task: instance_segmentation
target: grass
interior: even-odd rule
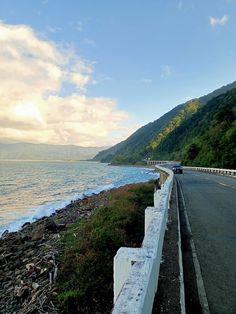
[[[113,259],[118,249],[122,246],[137,247],[141,245],[144,234],[144,211],[146,207],[153,205],[153,182],[142,184],[138,184],[117,189],[111,192],[108,204],[97,209],[96,211],[89,219],[76,222],[67,230],[62,238],[62,245],[64,249],[64,253],[61,259],[58,285],[59,291],[58,299],[61,307],[61,312],[68,313],[110,313],[112,307],[113,291]]]

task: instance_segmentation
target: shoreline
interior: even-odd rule
[[[14,219],[4,220],[4,215],[1,222],[0,229],[0,238],[6,231],[10,232],[14,232],[19,231],[22,226],[27,222],[33,223],[45,216],[49,217],[59,209],[63,208],[69,205],[74,201],[81,200],[85,197],[91,196],[92,195],[96,195],[104,191],[125,185],[130,183],[123,182],[120,184],[112,183],[105,185],[92,188],[88,188],[84,190],[79,193],[72,194],[58,201],[55,197],[53,200],[50,200],[46,203],[37,205],[36,203],[32,208],[29,204],[25,212],[24,209],[21,214],[13,218]],[[117,167],[137,168],[142,169],[151,173],[153,170],[152,168],[147,166],[127,165],[117,165]],[[151,174],[149,179],[140,182],[145,182],[152,179]],[[16,162],[20,163],[26,161],[20,160]],[[9,162],[15,162],[15,160],[13,160]],[[33,163],[39,161],[32,161]],[[50,162],[55,162],[54,160]],[[99,163],[98,161],[94,163]]]
[[[52,202],[50,202],[46,205],[50,206],[45,210],[49,212],[40,217],[40,213],[38,213],[39,218],[34,216],[38,214],[35,211],[34,215],[24,219],[14,220],[5,225],[0,226],[2,230],[1,232],[0,230],[0,240],[4,234],[14,233],[15,232],[19,232],[25,224],[29,223],[30,224],[36,223],[39,220],[56,215],[58,211],[66,209],[67,207],[70,208],[72,204],[82,201],[87,198],[99,195],[99,194],[104,192],[109,191],[115,188],[112,183],[109,185],[105,186],[105,185],[101,188],[97,187],[97,189],[88,189],[83,192],[79,193],[75,198],[71,197],[71,198],[60,202],[60,206],[58,203],[56,206],[56,201]],[[39,205],[35,207],[35,209],[39,209],[40,207],[44,205]],[[2,228],[2,226],[6,226],[6,228]],[[30,209],[34,211],[34,208]]]
[[[99,194],[86,197],[82,200],[75,201],[63,208],[58,210],[48,217],[43,217],[32,223],[25,223],[19,231],[6,233],[0,239],[0,313],[30,313],[40,308],[40,302],[44,302],[44,306],[48,306],[49,313],[58,313],[55,299],[56,295],[56,289],[54,284],[56,281],[56,275],[58,268],[56,259],[60,254],[60,250],[59,241],[64,231],[74,222],[79,220],[86,219],[99,207],[106,204],[112,190],[100,192]]]
[[[103,191],[95,195],[89,196],[81,200],[74,201],[63,208],[59,209],[54,213],[48,217],[43,217],[32,223],[25,223],[20,230],[3,234],[0,241],[0,313],[18,313],[25,314],[33,312],[38,313],[43,312],[46,308],[49,313],[59,314],[57,296],[56,280],[59,267],[59,260],[63,251],[60,242],[62,236],[72,223],[89,218],[99,207],[107,204],[112,191],[117,190],[122,190],[141,183],[135,183],[131,184],[127,184],[121,187],[111,189],[107,191]]]

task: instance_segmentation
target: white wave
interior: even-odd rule
[[[88,174],[85,173],[85,169],[78,166],[72,172],[68,174],[68,169],[61,167],[64,165],[57,165],[50,164],[50,167],[56,167],[54,173],[56,174],[50,178],[50,190],[45,190],[45,194],[40,195],[39,204],[30,209],[30,203],[24,202],[20,204],[22,211],[15,211],[12,207],[10,212],[6,205],[1,214],[2,219],[0,226],[0,236],[6,230],[13,232],[19,230],[25,222],[30,222],[31,223],[45,216],[49,216],[56,212],[56,210],[63,208],[71,203],[71,201],[79,200],[95,194],[132,183],[144,182],[159,176],[158,173],[153,172],[153,169],[132,167],[114,167],[101,164],[92,164],[95,168],[88,167]],[[38,174],[38,172],[33,173],[35,176],[30,176],[32,173],[29,167],[28,176],[25,173],[25,180],[31,178],[30,180],[37,180],[39,189],[40,187],[43,192],[41,182],[44,182],[46,170]],[[75,176],[76,185],[70,184],[64,186],[65,177],[70,175]],[[18,176],[18,184],[17,184],[19,191],[18,195],[24,200],[25,189],[21,189],[22,178]],[[10,180],[15,170],[14,167],[12,171],[6,170],[5,176]],[[12,204],[18,200],[15,198],[14,193],[12,193]],[[63,175],[58,176],[57,168],[61,171],[64,170]],[[3,197],[2,202],[10,200],[10,194],[7,200],[1,195]],[[11,212],[13,217],[6,217]],[[53,183],[56,177],[56,187]],[[40,180],[38,180],[38,175],[41,175]],[[101,181],[105,184],[100,185]],[[82,171],[85,176],[81,175]],[[10,209],[10,203],[8,205]],[[23,209],[25,205],[25,210]]]

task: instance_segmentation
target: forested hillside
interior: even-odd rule
[[[217,167],[228,168],[236,168],[236,88],[211,100],[195,114],[177,128],[167,137],[162,141],[158,148],[153,153],[153,158],[155,159],[164,158],[181,160],[186,165]]]
[[[184,105],[179,105],[164,115],[159,119],[140,128],[128,138],[124,141],[108,149],[101,152],[95,156],[94,160],[105,162],[110,162],[112,161],[118,163],[133,163],[140,160],[147,155],[150,149],[147,144],[151,142],[156,135],[165,127],[169,121],[178,115]]]
[[[188,133],[191,129],[190,135],[193,132],[192,127],[194,127],[195,132],[199,135],[200,130],[195,130],[199,124],[194,124],[194,121],[198,123],[202,120],[205,114],[210,114],[210,108],[216,107],[216,111],[220,110],[218,102],[223,99],[226,103],[230,100],[225,98],[225,93],[236,88],[236,82],[222,87],[209,94],[197,99],[194,99],[176,107],[155,121],[146,125],[139,129],[124,141],[102,152],[95,156],[94,160],[105,162],[111,162],[117,164],[124,164],[137,163],[146,158],[157,159],[175,159],[182,160],[186,163],[194,163],[203,165],[221,165],[219,158],[215,160],[215,154],[211,159],[208,155],[208,163],[204,164],[205,160],[195,156],[197,148],[202,145],[199,142],[190,144],[191,140],[184,132],[188,125]],[[226,129],[221,128],[221,137]],[[200,131],[207,130],[207,124]],[[207,139],[203,138],[204,142],[207,146]],[[227,138],[230,142],[231,138],[227,134]],[[224,123],[224,117],[220,124]],[[184,139],[184,143],[180,141]],[[232,142],[232,146],[236,147]],[[214,128],[215,131],[219,131]]]

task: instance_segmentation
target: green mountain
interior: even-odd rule
[[[139,129],[124,141],[106,150],[102,151],[95,156],[94,160],[105,162],[110,162],[118,164],[122,164],[137,163],[145,158],[160,159],[175,159],[182,160],[186,162],[190,162],[187,152],[188,148],[182,145],[190,145],[191,141],[190,138],[186,139],[184,133],[187,124],[191,130],[192,118],[193,120],[195,116],[203,118],[203,113],[209,111],[212,105],[209,108],[209,103],[216,103],[215,100],[218,96],[223,95],[227,92],[236,88],[236,82],[222,87],[207,95],[187,102],[176,107],[155,121],[144,126]],[[183,143],[175,137],[181,132],[181,138],[186,140]],[[194,131],[198,134],[198,130]],[[196,124],[194,128],[198,127]]]
[[[184,165],[190,165],[211,167],[236,168],[236,87],[230,91],[217,97],[212,99],[195,114],[185,121],[160,143],[158,149],[154,150],[153,155],[154,159],[164,158],[177,160],[181,160]]]
[[[13,160],[74,160],[85,160],[93,158],[96,154],[104,148],[100,147],[83,147],[71,145],[54,145],[40,144],[20,143],[10,144],[0,143],[0,160],[12,159]]]

